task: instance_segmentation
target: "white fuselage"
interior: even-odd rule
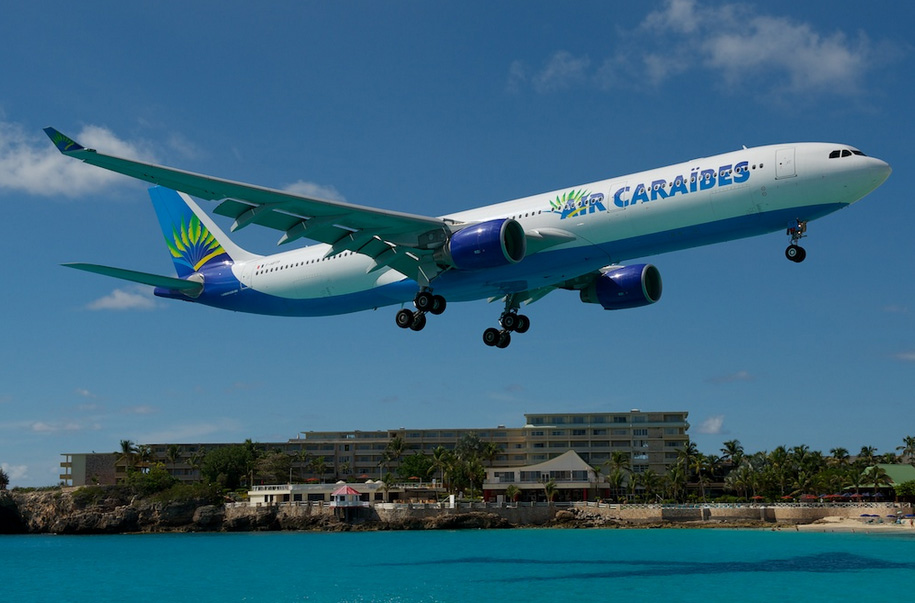
[[[459,224],[511,217],[521,224],[534,251],[515,265],[476,271],[448,270],[433,281],[432,287],[451,301],[478,299],[530,290],[579,276],[623,260],[786,229],[792,221],[815,219],[854,203],[879,186],[889,176],[890,168],[884,161],[867,157],[845,144],[798,143],[746,149],[442,216]],[[232,271],[243,287],[273,297],[314,302],[293,313],[304,315],[341,313],[410,301],[416,293],[416,282],[390,268],[372,271],[373,260],[352,251],[325,258],[330,246],[319,244],[234,264]],[[565,241],[536,252],[537,234],[562,235]],[[352,295],[351,304],[340,301]]]

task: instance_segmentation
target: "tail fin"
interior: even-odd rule
[[[188,195],[163,187],[157,186],[149,189],[149,193],[174,264],[179,277],[186,278],[208,265],[250,260],[257,257],[234,244],[216,225],[213,221]]]

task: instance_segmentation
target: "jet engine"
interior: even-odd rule
[[[653,304],[660,299],[662,291],[662,283],[659,270],[651,264],[642,264],[612,268],[599,275],[587,286],[580,291],[581,301],[585,303],[597,303],[607,310],[628,309]]]
[[[454,233],[444,248],[446,262],[461,270],[475,270],[519,263],[526,255],[526,240],[523,228],[518,222],[512,219],[495,219],[466,227]]]

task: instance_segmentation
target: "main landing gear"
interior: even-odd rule
[[[796,244],[800,239],[806,237],[807,222],[797,219],[795,225],[790,225],[787,230],[787,234],[791,237],[791,243],[787,248],[785,252],[786,258],[796,263],[802,262],[806,257],[806,249]]]
[[[433,295],[431,291],[427,289],[423,289],[417,293],[414,299],[415,312],[405,308],[397,312],[395,319],[398,326],[405,329],[409,328],[415,331],[420,331],[426,326],[426,314],[430,313],[434,315],[439,315],[445,311],[447,305],[445,298],[439,295]]]
[[[483,334],[483,341],[488,346],[493,346],[499,348],[506,348],[511,342],[511,332],[522,334],[528,331],[530,327],[530,319],[526,316],[518,313],[519,306],[514,299],[514,295],[508,295],[506,299],[506,306],[500,318],[499,322],[502,329],[490,328],[486,329]]]

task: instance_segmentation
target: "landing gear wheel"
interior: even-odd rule
[[[487,328],[483,334],[483,341],[485,345],[490,346],[496,346],[500,341],[501,337],[501,333],[498,329],[492,328]]]
[[[507,331],[512,331],[516,330],[518,322],[518,316],[513,313],[507,313],[502,316],[500,320],[501,326]]]
[[[432,315],[438,315],[442,314],[445,310],[447,304],[445,298],[439,295],[433,295],[433,302],[429,311]]]
[[[805,249],[797,245],[792,244],[788,246],[785,252],[786,258],[796,263],[802,262],[806,257],[806,253]]]
[[[499,340],[496,344],[496,347],[502,349],[508,347],[511,342],[511,334],[507,331],[501,331]]]
[[[409,328],[413,324],[414,320],[414,313],[407,309],[402,309],[398,311],[395,318],[397,326],[404,329]]]
[[[527,316],[523,315],[516,315],[516,324],[514,330],[516,333],[521,334],[525,333],[529,330],[530,326],[530,320]]]
[[[435,296],[431,293],[427,291],[420,291],[414,299],[414,305],[416,309],[422,312],[430,311],[433,307],[435,303]]]
[[[410,329],[414,331],[419,331],[423,329],[426,325],[426,321],[427,321],[425,313],[421,312],[416,312],[413,318],[412,322],[409,326]]]

